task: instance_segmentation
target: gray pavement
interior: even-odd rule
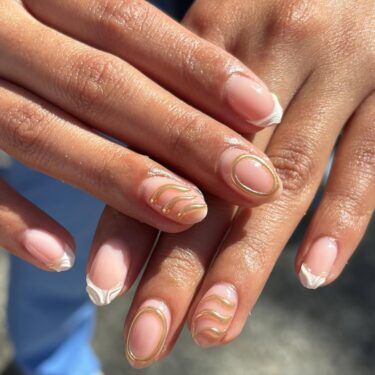
[[[159,375],[164,374],[175,375],[254,375],[371,375],[375,374],[375,229],[374,222],[359,250],[349,264],[340,280],[330,287],[313,292],[304,290],[298,283],[293,272],[293,259],[295,252],[295,245],[288,245],[277,265],[267,286],[242,335],[236,342],[220,349],[202,350],[193,344],[188,334],[184,332],[175,349],[168,359],[146,370],[134,370],[127,365],[123,357],[122,324],[131,299],[131,295],[99,311],[97,331],[94,344],[103,362],[107,375],[140,374]],[[10,356],[10,352],[6,339],[4,324],[4,309],[7,261],[4,254],[0,252],[0,370]]]

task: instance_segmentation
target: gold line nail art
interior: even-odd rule
[[[221,304],[225,307],[230,308],[235,307],[235,303],[232,302],[227,299],[226,299],[215,294],[212,294],[202,299],[201,303],[203,303],[209,301],[213,301],[217,302]]]
[[[237,157],[234,161],[232,165],[232,171],[231,175],[232,179],[236,186],[242,190],[247,193],[251,193],[260,196],[268,196],[274,194],[278,190],[280,185],[278,177],[274,169],[269,166],[264,160],[257,156],[249,154],[245,154]],[[263,192],[257,191],[242,183],[239,179],[236,174],[236,168],[239,163],[245,159],[249,159],[254,160],[258,162],[270,172],[273,178],[273,184],[272,188],[270,192]]]
[[[193,211],[205,209],[207,209],[207,205],[205,204],[192,204],[185,207],[178,213],[177,217],[180,219],[181,219],[185,216]]]
[[[210,337],[216,340],[222,337],[226,332],[226,330],[220,330],[219,328],[213,327],[209,327],[198,332],[195,336],[202,335],[202,334]]]
[[[165,317],[162,311],[156,308],[152,307],[144,307],[137,313],[132,322],[130,326],[127,338],[127,345],[126,343],[127,351],[127,357],[131,360],[135,362],[140,362],[144,364],[153,360],[159,355],[163,348],[167,335],[167,322]],[[134,355],[135,354],[131,351],[130,344],[130,336],[132,332],[133,327],[140,315],[145,313],[153,313],[159,318],[162,325],[162,332],[161,337],[158,344],[153,352],[149,356],[141,358]]]
[[[186,187],[174,184],[167,184],[158,188],[153,194],[150,199],[150,203],[153,203],[151,204],[157,203],[158,200],[163,193],[168,190],[172,190],[185,193],[190,191],[190,189]]]
[[[232,318],[232,316],[230,315],[225,315],[213,310],[209,309],[205,309],[200,312],[200,313],[196,315],[195,319],[204,318],[215,320],[220,322],[224,324],[229,322]]]
[[[196,198],[195,196],[178,196],[176,197],[175,197],[165,204],[162,208],[162,212],[167,215],[168,214],[169,214],[171,210],[178,202],[183,201],[187,201],[192,200]]]

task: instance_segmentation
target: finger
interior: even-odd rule
[[[139,273],[145,263],[157,234],[156,230],[148,226],[128,217],[109,207],[106,207],[98,225],[91,252],[88,266],[87,283],[87,291],[93,303],[99,306],[107,305],[131,287]]]
[[[171,350],[184,323],[185,316],[197,288],[233,216],[233,209],[219,201],[211,199],[209,203],[209,213],[205,221],[191,229],[177,236],[173,235],[162,236],[161,240],[154,252],[138,288],[125,324],[126,354],[129,361],[132,365],[139,368],[148,366],[166,355]]]
[[[375,205],[375,97],[373,93],[361,106],[347,126],[346,130],[341,138],[327,186],[323,197],[309,227],[303,243],[296,258],[296,265],[302,285],[310,289],[314,289],[332,282],[339,276],[361,240],[372,216]]]
[[[203,283],[202,287],[194,301],[189,317],[189,324],[196,341],[203,346],[221,345],[234,339],[241,331],[280,253],[309,206],[319,185],[326,164],[340,130],[361,100],[363,93],[360,89],[354,90],[356,86],[351,82],[346,82],[352,89],[338,93],[333,82],[323,83],[320,75],[312,75],[293,101],[282,124],[275,133],[268,148],[268,152],[283,179],[284,193],[278,201],[254,209],[250,212],[246,210],[242,211],[233,225],[232,230]],[[200,317],[202,311],[209,309],[222,314],[223,302],[207,306],[207,298],[223,298],[225,294],[219,294],[215,291],[222,285],[231,286],[228,290],[235,290],[236,301],[224,311],[231,317],[226,324],[216,321],[209,321]],[[334,99],[330,96],[333,89],[337,94]],[[342,85],[343,80],[337,84]]]
[[[75,246],[74,241],[70,234],[60,225],[30,202],[16,192],[4,182],[0,180],[0,248],[4,248],[12,254],[42,269],[49,271],[55,271],[59,272],[68,270],[73,266],[75,258],[74,251]]]
[[[202,195],[195,187],[146,157],[135,153],[94,134],[78,121],[31,94],[0,79],[0,147],[14,157],[24,163],[56,178],[63,180],[88,192],[128,215],[165,231],[180,231],[186,229],[195,222],[201,220],[205,217],[207,209]],[[189,200],[183,199],[189,196]]]
[[[185,104],[144,76],[132,67],[119,59],[70,39],[32,19],[30,16],[16,13],[12,24],[7,21],[7,34],[0,37],[10,43],[15,38],[22,41],[17,49],[6,47],[0,57],[0,72],[9,79],[23,85],[101,131],[115,137],[171,166],[191,179],[198,182],[202,188],[231,202],[243,205],[250,206],[270,201],[276,198],[281,191],[280,182],[266,156],[235,132]],[[27,26],[27,33],[22,32],[24,27],[16,26],[19,22]]]
[[[260,79],[238,60],[227,52],[192,33],[145,1],[108,1],[96,0],[74,1],[61,1],[57,0],[45,2],[38,0],[28,0],[24,3],[36,17],[69,35],[73,36],[100,49],[110,52],[124,59],[196,106],[213,115],[221,121],[228,123],[241,132],[247,132],[281,122],[282,110],[277,99]]]

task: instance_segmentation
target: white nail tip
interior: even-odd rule
[[[95,305],[100,306],[104,306],[110,304],[121,292],[123,288],[123,284],[119,284],[115,287],[109,290],[104,290],[98,287],[92,282],[88,276],[87,275],[86,280],[87,285],[86,290],[91,300]]]
[[[50,264],[49,267],[54,270],[58,272],[63,272],[68,270],[72,268],[74,264],[75,260],[75,255],[74,253],[69,247],[65,246],[64,249],[64,253],[58,262],[54,264]]]
[[[278,124],[281,122],[283,115],[283,109],[279,101],[277,96],[274,94],[272,94],[273,99],[274,103],[274,108],[271,114],[265,118],[259,120],[251,121],[251,124],[261,127],[265,127],[273,125]]]
[[[326,281],[326,277],[314,275],[308,267],[304,264],[302,264],[299,275],[300,281],[302,285],[306,288],[311,289],[316,289],[323,285]]]

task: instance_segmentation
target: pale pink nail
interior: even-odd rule
[[[249,195],[266,196],[274,194],[280,187],[280,181],[274,169],[264,160],[257,156],[235,148],[230,148],[225,151],[222,156],[220,162],[221,173],[223,177],[229,185]]]
[[[225,283],[219,283],[210,288],[198,305],[192,320],[192,335],[197,344],[203,347],[208,347],[221,344],[220,343],[224,337],[232,321],[236,311],[238,303],[238,297],[235,289],[233,285]]]
[[[21,240],[24,246],[29,253],[49,268],[58,272],[67,271],[73,266],[75,258],[74,253],[67,243],[61,241],[53,235],[43,230],[35,229],[29,229],[24,232]]]
[[[313,243],[306,255],[300,270],[299,277],[303,286],[309,289],[316,289],[324,284],[330,274],[336,259],[338,251],[337,243],[335,239],[330,237],[322,237]]]
[[[148,366],[157,359],[163,349],[169,330],[171,319],[170,311],[166,304],[159,300],[149,299],[141,305],[130,326],[127,339],[126,350],[126,354],[129,361],[132,365],[139,368]]]
[[[130,263],[129,254],[127,247],[120,239],[111,239],[102,245],[95,256],[86,279],[87,285],[86,289],[92,302],[99,306],[109,305],[121,292],[123,290],[125,281],[127,276]]]
[[[241,117],[248,122],[259,127],[266,127],[271,125],[280,123],[283,115],[283,111],[277,97],[269,91],[267,87],[258,80],[257,81],[246,75],[236,73],[230,77],[226,84],[226,97],[233,110]]]
[[[207,214],[207,206],[201,193],[197,190],[179,181],[163,177],[152,177],[145,180],[142,187],[146,201],[152,208],[161,214],[177,222],[185,224],[194,224],[203,220]]]

